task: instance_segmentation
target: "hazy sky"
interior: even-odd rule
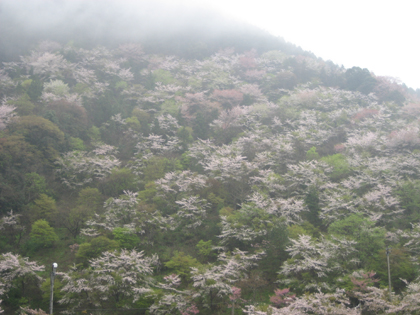
[[[153,21],[165,31],[166,23],[172,15],[184,20],[194,17],[194,7],[202,7],[218,11],[229,17],[252,24],[311,52],[325,60],[330,60],[347,68],[357,66],[368,69],[377,75],[385,75],[398,78],[408,86],[415,89],[420,88],[420,46],[418,42],[420,1],[410,0],[287,0],[0,0],[0,4],[8,3],[12,9],[10,11],[19,25],[23,25],[37,33],[42,33],[44,29],[55,30],[61,21],[70,21],[72,25],[80,24],[89,27],[90,32],[104,28],[117,34],[119,38],[128,37],[139,31],[134,22],[133,28],[129,22],[142,21],[147,18],[138,14],[146,14],[149,22]],[[223,28],[223,25],[206,25],[206,27]],[[192,18],[194,23],[206,23],[202,20],[196,21]],[[119,29],[117,23],[123,24]],[[149,6],[156,9],[148,10]]]
[[[227,14],[255,25],[268,31],[274,35],[283,37],[287,41],[313,52],[317,56],[348,68],[355,66],[366,68],[378,75],[385,75],[398,78],[408,86],[415,89],[420,88],[420,65],[419,20],[420,2],[412,0],[384,0],[380,1],[374,0],[275,0],[195,0],[195,4],[200,3],[211,6]],[[190,1],[179,1],[187,5]]]

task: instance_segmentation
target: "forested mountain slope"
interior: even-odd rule
[[[81,313],[100,309],[97,314],[225,314],[234,306],[236,314],[358,314],[362,312],[404,314],[419,312],[418,258],[420,231],[420,101],[403,86],[389,78],[377,77],[366,69],[357,68],[345,69],[305,53],[276,50],[243,50],[224,47],[208,56],[201,56],[147,52],[139,43],[129,42],[117,46],[81,48],[71,42],[64,44],[44,40],[28,53],[13,61],[3,62],[0,72],[0,232],[0,291],[3,308],[10,314],[22,307],[47,309],[49,298],[49,267],[53,261],[59,264],[55,287],[54,310]],[[388,302],[386,290],[388,284],[386,246],[391,247],[390,254],[393,302]]]

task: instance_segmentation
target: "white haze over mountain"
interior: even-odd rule
[[[199,41],[201,31],[215,38],[233,29],[247,28],[244,23],[248,23],[267,31],[305,49],[326,60],[330,60],[347,68],[357,66],[369,69],[377,75],[386,75],[399,78],[409,87],[420,88],[420,63],[418,59],[420,48],[415,37],[416,9],[411,1],[380,1],[367,0],[341,1],[323,0],[315,1],[307,0],[283,1],[262,0],[256,1],[213,0],[187,1],[178,0],[152,1],[135,1],[55,0],[1,0],[0,5],[0,55],[9,56],[16,51],[23,55],[28,44],[34,45],[36,41],[48,38],[59,41],[79,38],[85,40],[84,44],[95,43],[115,43],[127,41],[153,39],[162,34],[162,46],[177,33],[187,31],[191,32],[191,41]]]
[[[369,69],[377,75],[390,76],[401,79],[407,86],[415,89],[420,88],[420,46],[417,41],[418,35],[418,14],[420,7],[420,2],[409,0],[394,1],[384,0],[358,0],[348,1],[326,0],[276,0],[241,1],[233,0],[201,0],[200,2],[246,22],[250,23],[268,31],[274,35],[283,37],[287,41],[299,46],[326,60],[330,59],[335,63],[349,68],[356,66]]]

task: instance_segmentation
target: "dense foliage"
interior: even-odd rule
[[[42,266],[58,262],[54,307],[58,312],[78,314],[99,308],[108,314],[142,313],[155,314],[240,314],[359,314],[372,313],[413,314],[418,312],[420,290],[418,260],[420,237],[420,101],[402,85],[389,78],[377,77],[366,69],[345,69],[306,54],[293,55],[277,50],[266,51],[223,49],[205,58],[183,58],[172,55],[146,53],[138,43],[128,43],[115,47],[80,48],[71,43],[42,42],[18,61],[4,62],[0,71],[0,293],[3,309],[10,313],[17,310],[48,309],[49,275]],[[393,289],[392,303],[388,300],[387,247],[391,248],[389,256]]]

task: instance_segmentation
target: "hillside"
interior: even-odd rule
[[[349,314],[374,313],[409,314],[418,312],[418,247],[420,227],[420,102],[414,92],[386,77],[377,77],[367,69],[340,67],[260,31],[241,29],[222,37],[201,33],[201,43],[182,32],[168,41],[163,38],[88,43],[79,38],[7,46],[10,51],[22,52],[18,59],[13,53],[4,58],[0,72],[0,255],[0,296],[5,314],[11,314],[21,307],[48,310],[50,263],[58,262],[54,306],[55,312],[72,311],[76,314],[95,311],[101,314],[229,314],[233,304],[235,314],[322,314]],[[388,302],[387,246],[389,248],[393,302]],[[184,38],[191,41],[181,49],[172,48]]]

